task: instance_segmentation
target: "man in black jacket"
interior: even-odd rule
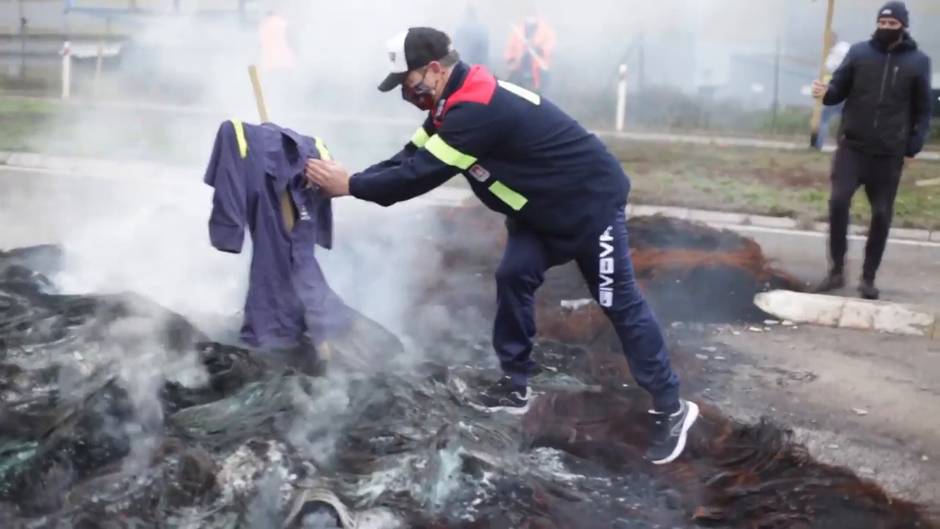
[[[931,111],[931,70],[929,57],[920,51],[908,32],[909,12],[904,2],[891,1],[879,10],[876,31],[870,40],[853,45],[842,64],[834,73],[829,85],[814,81],[813,95],[829,106],[845,102],[837,152],[834,158],[831,177],[830,216],[830,271],[817,289],[820,293],[844,287],[844,265],[851,199],[858,187],[864,186],[872,211],[872,215],[859,291],[865,299],[877,299],[880,293],[873,283],[885,249],[892,218],[894,203],[906,157],[910,160],[921,151],[928,133]]]

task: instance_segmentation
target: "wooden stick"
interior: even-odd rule
[[[250,65],[248,69],[260,119],[261,123],[270,122],[258,72],[255,65]],[[286,190],[279,196],[282,218],[285,226],[290,233],[294,227],[296,216],[296,208],[290,195]]]
[[[832,43],[832,34],[831,30],[834,11],[835,0],[828,0],[827,12],[824,32],[822,58],[819,71],[819,80],[823,81],[827,73],[826,63]],[[823,105],[822,98],[816,100],[811,121],[811,131],[810,146],[814,148],[819,134],[826,132],[820,130],[820,125]]]
[[[539,69],[543,71],[548,71],[549,69],[547,64],[544,60],[534,48],[524,34],[520,27],[513,24],[512,29],[518,38],[522,39],[527,51],[535,62]]]
[[[269,122],[269,118],[265,101],[257,69],[255,65],[249,65],[249,73],[260,119],[262,123]]]

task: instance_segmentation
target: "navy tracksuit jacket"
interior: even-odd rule
[[[498,303],[493,342],[504,371],[518,384],[524,384],[533,366],[530,355],[536,330],[534,320],[534,294],[549,267],[576,260],[594,296],[616,328],[636,381],[653,395],[655,408],[666,412],[678,408],[678,378],[672,370],[661,329],[637,287],[630,259],[624,211],[630,184],[620,165],[599,139],[550,102],[525,89],[497,79],[483,67],[456,64],[442,98],[408,145],[392,158],[352,176],[349,189],[353,196],[387,206],[426,193],[459,173],[465,176],[476,196],[491,209],[509,216],[509,236],[505,253],[496,274]]]

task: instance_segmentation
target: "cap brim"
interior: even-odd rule
[[[387,76],[379,85],[378,90],[382,92],[386,92],[390,91],[398,86],[402,84],[407,76],[407,72],[400,73],[392,73]]]

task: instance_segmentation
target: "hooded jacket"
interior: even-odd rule
[[[840,66],[834,73],[823,101],[827,105],[836,105],[845,101],[839,136],[840,144],[871,155],[915,157],[922,149],[930,127],[931,109],[931,66],[929,57],[921,51],[909,34],[905,33],[900,43],[889,47],[874,39],[853,45]]]

